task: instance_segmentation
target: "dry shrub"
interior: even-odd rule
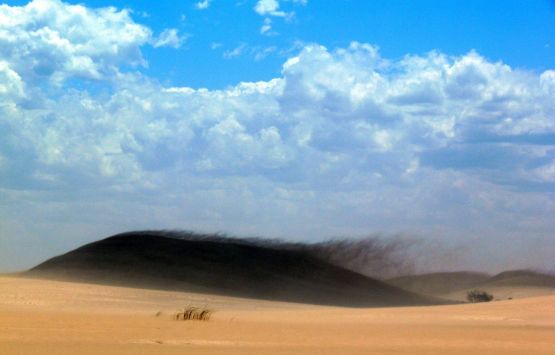
[[[480,302],[487,302],[491,301],[494,297],[490,294],[485,291],[477,290],[472,290],[468,292],[467,293],[467,299],[468,301],[473,303]]]
[[[181,311],[177,312],[175,316],[175,320],[193,320],[208,321],[210,318],[213,312],[205,307],[200,307],[188,306]]]

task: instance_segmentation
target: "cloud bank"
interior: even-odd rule
[[[49,80],[51,84],[60,84],[69,79],[80,78],[103,80],[118,73],[121,68],[143,66],[146,62],[141,53],[140,47],[151,42],[156,47],[167,45],[174,46],[180,41],[176,29],[167,29],[158,38],[154,38],[152,31],[148,28],[133,21],[128,10],[119,10],[113,7],[93,9],[80,5],[70,5],[57,0],[35,0],[22,7],[0,5],[0,58],[29,83],[35,83],[42,80]]]
[[[494,265],[506,264],[509,255],[517,265],[533,252],[536,262],[544,265],[555,250],[552,236],[555,231],[555,71],[549,70],[539,73],[512,68],[500,62],[491,62],[474,51],[457,57],[437,52],[391,60],[381,56],[376,46],[354,42],[344,48],[331,49],[310,43],[284,62],[280,76],[268,81],[242,83],[219,90],[166,86],[134,69],[148,64],[141,51],[143,45],[179,45],[178,34],[169,29],[156,38],[150,29],[133,21],[128,11],[111,8],[94,9],[53,0],[36,0],[23,7],[0,6],[0,203],[2,250],[8,257],[14,241],[29,245],[45,238],[53,245],[44,252],[65,250],[69,240],[81,241],[121,230],[145,228],[196,228],[202,230],[311,239],[382,231],[387,233],[408,232],[467,245],[484,241],[483,254],[496,249],[500,242],[507,245],[500,259],[489,257]]]

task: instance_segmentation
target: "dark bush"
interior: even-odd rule
[[[208,321],[212,315],[212,311],[208,309],[204,308],[189,306],[180,311],[175,314],[175,320],[195,320]]]
[[[468,301],[473,303],[480,302],[487,302],[491,301],[494,297],[490,294],[485,291],[477,290],[472,290],[467,293],[467,299]]]

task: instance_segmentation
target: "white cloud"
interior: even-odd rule
[[[230,59],[238,57],[242,55],[247,46],[247,45],[243,43],[231,50],[228,50],[223,53],[223,57],[226,59]]]
[[[260,48],[256,48],[254,52],[254,57],[255,61],[260,61],[264,59],[271,54],[277,51],[277,47],[273,46],[268,46],[270,47]]]
[[[286,11],[280,10],[280,2],[277,0],[258,0],[254,8],[255,12],[264,17],[264,21],[260,29],[260,34],[265,35],[277,35],[278,33],[272,30],[272,21],[270,17],[280,17],[285,19],[285,21],[289,21],[295,17],[295,11]],[[307,0],[289,0],[286,2],[291,2],[295,5],[299,5],[303,6],[307,4]]]
[[[258,1],[255,6],[254,9],[259,15],[264,16],[270,15],[271,16],[284,17],[288,14],[282,11],[279,11],[279,2],[276,0],[258,0]]]
[[[540,82],[542,87],[547,93],[551,94],[555,94],[555,70],[547,70],[540,75]]]
[[[260,33],[263,34],[270,34],[272,21],[270,18],[266,18],[265,17],[264,22],[260,30]]]
[[[10,102],[12,103],[16,100],[20,99],[24,97],[24,84],[19,74],[10,68],[9,63],[0,60],[0,96],[1,100],[0,107],[8,105]]]
[[[36,120],[34,126],[14,127],[36,147],[35,155],[43,166],[81,166],[81,171],[96,171],[102,176],[134,181],[149,181],[145,174],[169,167],[178,171],[186,167],[203,166],[203,170],[226,174],[264,175],[271,180],[316,178],[306,183],[320,185],[319,179],[335,186],[347,168],[355,182],[366,175],[386,179],[391,183],[404,179],[405,172],[450,170],[492,182],[503,179],[505,184],[525,187],[527,183],[549,183],[552,179],[550,158],[553,154],[553,146],[544,142],[555,130],[549,71],[539,75],[516,71],[501,63],[491,63],[474,53],[459,57],[450,57],[437,53],[390,62],[382,58],[375,47],[355,42],[347,48],[330,51],[322,46],[310,45],[284,64],[282,77],[270,82],[246,83],[221,91],[197,90],[190,88],[164,88],[151,81],[138,82],[131,76],[123,79],[109,100],[84,93],[67,93],[58,99],[63,107],[49,101],[42,112],[18,112]],[[1,89],[15,99],[21,96],[25,86],[6,62]],[[229,58],[242,54],[244,44],[225,54]],[[477,153],[482,148],[492,152],[501,151],[490,156]],[[261,51],[262,55],[275,49],[270,47]],[[157,154],[163,154],[163,161],[156,161]]]
[[[153,40],[152,44],[155,48],[168,46],[166,47],[179,48],[185,39],[185,38],[179,35],[177,29],[172,28],[170,29],[165,29],[157,38]]]
[[[492,62],[474,52],[454,57],[437,52],[395,60],[383,58],[376,47],[359,43],[332,50],[319,45],[307,45],[284,63],[281,75],[273,80],[241,84],[221,90],[168,87],[140,74],[123,70],[130,64],[144,63],[140,47],[153,41],[151,30],[132,21],[128,13],[111,8],[97,10],[52,1],[36,1],[24,7],[0,6],[0,214],[12,222],[2,233],[38,235],[40,227],[55,233],[65,227],[55,221],[75,221],[71,231],[89,230],[92,239],[95,225],[103,224],[106,231],[130,228],[185,227],[275,236],[291,235],[313,237],[352,233],[359,235],[378,230],[389,232],[409,231],[439,237],[490,236],[492,246],[504,238],[547,238],[555,233],[553,191],[555,151],[555,75],[552,69],[539,73],[518,70],[500,62]],[[71,77],[106,78],[115,73],[119,80],[100,82],[105,90],[90,90],[58,85]],[[249,49],[244,44],[226,53],[230,59]],[[176,43],[169,29],[166,44]],[[73,22],[79,30],[69,31]]]
[[[198,10],[202,10],[206,9],[210,6],[211,0],[201,0],[203,1],[198,1],[195,5],[195,6]]]
[[[133,22],[127,10],[117,10],[113,8],[92,9],[79,5],[69,5],[57,0],[35,0],[22,7],[4,5],[0,7],[0,57],[9,62],[13,69],[27,81],[46,78],[56,82],[60,82],[71,76],[83,77],[97,79],[113,74],[119,66],[126,65],[136,66],[144,63],[139,47],[148,42],[152,33],[148,28]]]
[[[27,82],[46,80],[59,84],[71,77],[85,78],[98,80],[113,77],[123,67],[134,67],[146,65],[139,47],[152,42],[156,46],[167,45],[177,47],[182,41],[175,29],[165,30],[159,38],[153,39],[150,29],[133,21],[128,10],[118,10],[112,7],[93,9],[80,5],[70,5],[57,0],[35,0],[24,6],[0,5],[0,57]]]
[[[222,55],[224,59],[231,59],[236,58],[242,56],[246,56],[250,57],[255,61],[260,61],[271,55],[273,53],[277,52],[277,46],[269,46],[265,47],[259,46],[250,46],[245,43],[241,43],[241,44],[232,49],[224,51]],[[219,44],[216,46],[211,46],[212,49],[218,49],[223,45]]]

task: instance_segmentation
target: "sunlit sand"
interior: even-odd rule
[[[485,303],[441,306],[383,308],[345,308],[316,306],[189,293],[139,289],[2,276],[0,280],[0,354],[53,354],[68,353],[91,354],[142,354],[149,353],[166,354],[191,353],[195,354],[324,353],[375,353],[456,354],[477,353],[500,354],[555,354],[555,295]],[[214,311],[210,321],[175,321],[174,314],[187,305],[206,307]]]

